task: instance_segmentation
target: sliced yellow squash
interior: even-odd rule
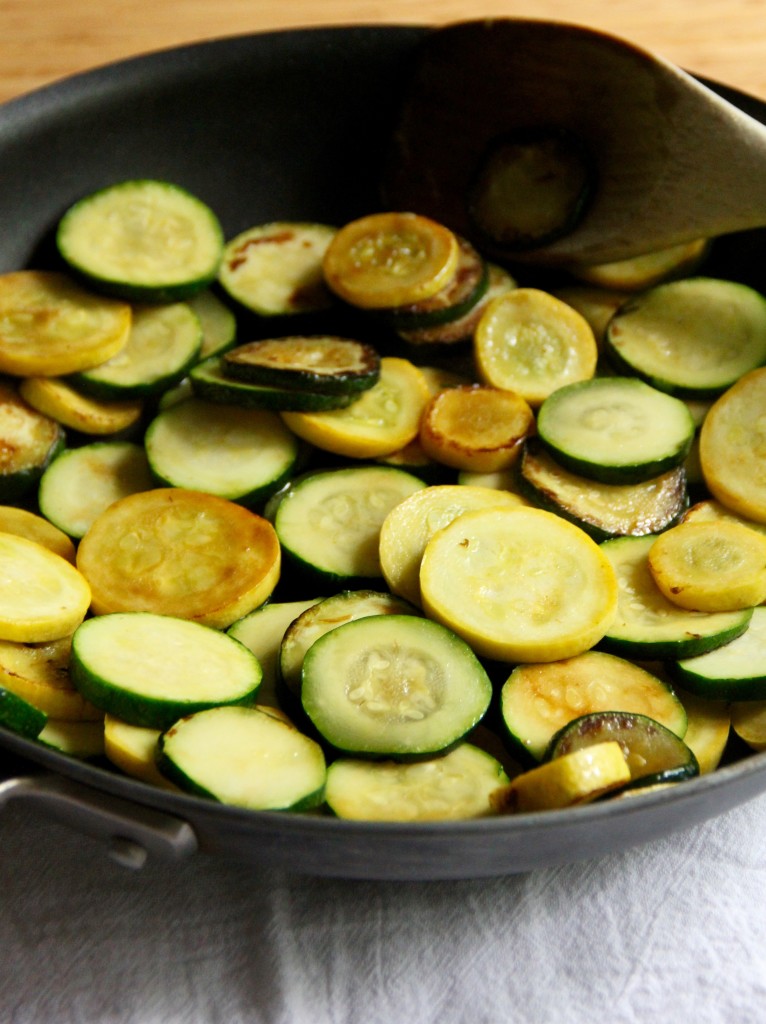
[[[741,701],[732,703],[730,707],[731,726],[736,734],[752,749],[756,751],[766,750],[766,701]]]
[[[111,435],[135,425],[141,417],[143,406],[141,400],[102,400],[81,394],[64,381],[53,377],[27,377],[20,383],[19,392],[32,407],[64,425],[85,434],[96,435]]]
[[[632,292],[651,287],[663,281],[689,274],[699,265],[711,246],[707,239],[696,239],[627,259],[602,264],[573,266],[569,268],[574,275],[583,281],[606,288],[627,290]]]
[[[700,775],[716,770],[722,757],[730,735],[732,720],[732,711],[727,701],[710,700],[678,689],[678,694],[687,713],[687,729],[683,739],[697,759]]]
[[[598,545],[582,530],[551,513],[532,508],[494,508],[467,512],[434,535],[426,545],[419,574],[424,611],[465,639],[479,655],[512,662],[553,661],[586,651],[603,637],[616,612],[618,592],[616,573]]]
[[[103,712],[82,697],[71,681],[69,670],[69,662],[71,647],[71,636],[40,643],[24,643],[9,641],[0,641],[0,685],[13,692],[46,713],[51,719],[81,721],[98,721],[103,719]]]
[[[75,545],[69,536],[42,516],[27,510],[13,506],[0,506],[0,531],[21,536],[39,543],[74,564],[75,559]]]
[[[108,760],[126,774],[145,782],[166,788],[178,789],[161,774],[157,768],[155,755],[158,739],[161,734],[160,730],[129,724],[107,713],[104,717],[104,753]]]

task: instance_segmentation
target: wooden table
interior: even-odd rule
[[[478,16],[533,16],[580,23],[620,34],[637,44],[653,50],[696,73],[714,78],[766,99],[766,0],[534,0],[332,0],[87,0],[0,0],[0,102],[72,73],[143,52],[208,38],[286,27],[357,22],[440,23]]]

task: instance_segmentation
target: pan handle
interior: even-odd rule
[[[166,860],[183,860],[198,850],[197,838],[190,824],[169,814],[138,805],[80,784],[59,775],[43,773],[0,780],[0,809],[14,801],[38,807],[50,817],[76,830],[107,842],[110,856],[123,866],[133,869],[142,868],[150,855]]]

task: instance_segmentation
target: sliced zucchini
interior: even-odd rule
[[[127,342],[132,318],[131,307],[125,302],[94,295],[62,273],[50,271],[24,270],[0,276],[0,372],[21,376],[53,376],[71,373],[95,366],[117,354]]]
[[[218,277],[221,287],[239,306],[262,317],[285,316],[321,312],[332,304],[332,295],[324,282],[322,263],[326,250],[336,231],[335,227],[317,223],[278,221],[255,226],[240,233],[226,243]]]
[[[287,626],[279,647],[278,662],[279,678],[294,696],[300,696],[302,668],[306,653],[316,640],[341,624],[374,615],[396,614],[401,615],[418,614],[407,601],[387,593],[370,590],[348,590],[319,601],[303,611]]]
[[[65,438],[63,429],[58,421],[30,406],[21,396],[16,387],[0,382],[0,500],[7,502],[17,501],[28,495],[38,483],[45,469],[64,446]]]
[[[301,693],[302,706],[319,733],[336,749],[361,755],[422,756],[445,750],[461,740],[484,716],[491,698],[491,681],[470,647],[461,639],[437,623],[421,617],[394,614],[368,617],[346,623],[322,635],[308,650],[303,663]]]
[[[553,661],[585,651],[603,637],[616,613],[617,581],[611,565],[597,545],[583,531],[553,514],[538,509],[524,508],[490,508],[466,512],[435,534],[426,544],[419,574],[423,611],[464,638],[480,656],[511,662]]]
[[[528,250],[549,243],[573,230],[582,218],[593,193],[595,176],[591,160],[581,139],[559,126],[534,126],[518,128],[491,139],[480,159],[468,194],[468,215],[480,239],[488,243],[493,252],[507,254]]]
[[[680,781],[699,775],[699,765],[690,747],[675,733],[653,718],[643,714],[607,710],[584,715],[567,724],[553,737],[546,753],[546,759],[551,760],[605,741],[615,740],[621,746],[630,770],[630,786],[644,786]]]
[[[540,289],[525,287],[513,289],[493,300],[485,309],[476,327],[474,343],[477,368],[482,381],[492,386],[516,392],[534,406],[539,406],[556,388],[593,377],[596,368],[598,350],[593,330],[583,316],[565,302]]]
[[[275,513],[274,524],[284,555],[299,569],[315,579],[319,585],[373,586],[380,583],[382,575],[379,557],[379,535],[383,521],[392,508],[411,494],[425,487],[424,482],[410,473],[389,467],[360,466],[313,473],[296,482],[285,491]]]
[[[180,382],[197,359],[200,352],[202,340],[202,328],[197,316],[187,303],[175,303],[134,308],[131,328],[126,345],[119,353],[97,367],[80,373],[68,378],[75,388],[102,400],[142,398],[158,394]]]
[[[58,720],[49,718],[37,738],[39,742],[69,756],[84,759],[101,757],[104,752],[104,729],[102,721],[86,721]]]
[[[84,575],[67,560],[34,541],[12,534],[0,533],[0,576],[4,584],[0,591],[0,639],[29,643],[38,643],[61,639],[72,634],[82,621],[90,606],[91,592]]]
[[[202,330],[202,340],[198,357],[198,361],[220,355],[235,345],[237,333],[236,317],[230,308],[222,302],[212,290],[207,289],[185,300],[197,316]]]
[[[694,422],[685,403],[637,379],[621,377],[601,377],[559,388],[542,403],[537,417],[537,432],[543,444],[559,464],[582,476],[608,483],[639,483],[658,476],[682,464],[690,451],[695,432]]]
[[[255,810],[297,811],[310,809],[322,803],[326,776],[325,758],[321,746],[289,724],[259,708],[226,706],[215,708],[187,716],[163,733],[158,740],[158,765],[161,772],[182,789],[223,803]]]
[[[594,481],[563,467],[545,450],[536,438],[525,443],[519,463],[519,483],[523,494],[532,502],[578,525],[597,541],[622,536],[640,536],[657,533],[676,523],[688,507],[687,482],[684,467],[679,467],[637,484],[617,484]]]
[[[70,537],[42,516],[25,509],[12,506],[0,506],[0,532],[15,534],[37,542],[74,564],[75,560],[75,547]]]
[[[373,346],[351,339],[324,335],[320,336],[293,336],[256,341],[230,349],[223,357],[222,368],[226,376],[253,384],[335,394],[346,394],[366,390],[377,382],[380,372],[380,358]]]
[[[299,451],[298,442],[275,412],[206,402],[192,398],[165,409],[152,420],[145,433],[146,456],[154,477],[161,485],[187,488],[217,495],[251,507],[267,499],[288,481],[297,462]]]
[[[620,588],[617,613],[601,642],[601,648],[616,654],[643,659],[675,659],[695,656],[729,643],[749,628],[752,610],[711,613],[686,610],[668,601],[657,586],[649,568],[649,553],[655,540],[653,536],[616,538],[603,543],[600,548],[614,568]]]
[[[127,723],[165,730],[184,715],[223,704],[253,703],[263,673],[256,658],[245,646],[218,630],[171,616],[142,612],[99,615],[89,619],[78,628],[72,639],[71,677],[79,692],[97,707]]]
[[[606,352],[616,366],[639,376],[660,390],[691,397],[702,397],[720,394],[747,372],[766,362],[766,298],[744,284],[712,278],[694,277],[662,284],[643,292],[624,304],[611,320],[606,334]]]
[[[431,486],[415,491],[392,509],[382,523],[379,538],[379,556],[383,577],[391,591],[417,606],[421,604],[420,581],[419,576],[421,562],[426,545],[433,535],[460,515],[472,509],[503,506],[516,507],[523,505],[523,499],[507,491],[480,486],[442,484]]]
[[[419,431],[420,442],[426,454],[436,461],[455,469],[477,472],[493,472],[506,469],[518,460],[523,442],[534,428],[535,420],[531,407],[524,398],[514,392],[484,385],[465,385],[445,389],[432,398],[422,413]]]
[[[103,712],[85,700],[72,683],[69,672],[69,664],[71,649],[71,636],[42,643],[27,643],[0,641],[0,685],[13,692],[46,713],[51,719],[81,721],[102,720]]]
[[[567,754],[520,774],[507,785],[497,789],[490,797],[492,809],[498,814],[508,814],[560,809],[590,802],[611,791],[622,788],[630,779],[630,769],[620,744],[613,739]]]
[[[643,714],[656,720],[681,738],[687,730],[687,715],[684,707],[670,686],[652,673],[622,658],[598,651],[587,651],[577,656],[554,662],[522,665],[515,667],[501,689],[501,714],[507,730],[515,745],[537,760],[543,759],[554,736],[568,724],[584,715],[610,711]]]
[[[620,289],[631,292],[640,291],[657,285],[665,281],[687,275],[696,270],[709,251],[710,243],[708,239],[696,239],[627,259],[603,264],[575,265],[569,267],[569,272],[581,280],[605,289]]]
[[[224,629],[261,604],[271,595],[280,575],[280,547],[274,528],[266,519],[224,498],[180,488],[158,488],[119,499],[98,516],[78,545],[77,565],[92,590],[92,610],[98,615],[113,612],[144,611],[185,618]]]
[[[43,414],[55,419],[61,424],[85,435],[103,436],[121,433],[139,424],[143,411],[143,404],[140,399],[104,400],[82,394],[63,379],[50,377],[26,377],[19,386],[20,395],[33,407]]]
[[[135,179],[110,185],[82,198],[67,210],[58,224],[56,242],[59,252],[66,263],[92,285],[111,294],[137,301],[162,302],[183,299],[204,289],[215,279],[222,256],[224,240],[220,223],[214,213],[203,201],[175,183],[149,179]]]
[[[428,385],[420,370],[408,360],[390,356],[381,358],[379,379],[373,387],[363,392],[348,407],[327,412],[282,412],[283,418],[290,429],[305,441],[331,453],[352,458],[378,458],[400,450],[418,435],[421,415],[430,397]]]
[[[460,744],[443,756],[409,763],[390,761],[370,761],[342,758],[335,760],[328,769],[325,797],[327,804],[336,816],[349,820],[414,822],[419,821],[460,820],[483,817],[490,814],[489,795],[510,780],[498,760],[468,742]]]
[[[460,249],[457,237],[448,227],[419,214],[407,212],[383,212],[368,215],[347,223],[337,231],[325,253],[323,261],[324,278],[329,287],[346,302],[365,309],[390,309],[423,301],[437,295],[453,277],[458,267]]]
[[[752,610],[748,628],[728,643],[698,656],[681,658],[670,665],[669,670],[680,685],[692,693],[709,699],[740,701],[758,701],[766,699],[766,606]]]
[[[15,693],[0,686],[0,726],[13,732],[30,739],[35,739],[40,735],[47,721],[47,715],[42,711]]]
[[[766,406],[766,367],[746,374],[717,400],[707,414],[700,431],[700,461],[705,483],[712,496],[731,511],[756,522],[766,523],[766,434],[763,423],[763,411]]]
[[[227,375],[222,358],[213,357],[203,361],[192,368],[189,378],[193,394],[205,401],[256,409],[300,411],[312,412],[338,409],[348,406],[358,397],[352,392],[337,394],[312,390],[303,390],[281,386],[258,385],[238,380]]]
[[[657,537],[648,554],[649,568],[657,585],[667,599],[683,608],[711,612],[723,612],[751,607],[766,601],[766,536],[742,524],[731,521],[714,522],[688,522],[679,524]]]
[[[71,538],[82,538],[95,519],[113,502],[126,495],[148,490],[154,485],[144,448],[131,441],[101,441],[66,450],[54,460],[42,476],[38,492],[38,502],[41,511],[49,521]]]

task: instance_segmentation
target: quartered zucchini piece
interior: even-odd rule
[[[38,494],[38,503],[41,511],[49,521],[71,538],[81,538],[100,514],[115,501],[127,495],[152,489],[154,482],[143,445],[128,441],[101,441],[66,450],[47,468],[41,479]]]
[[[684,466],[680,466],[638,484],[618,484],[595,481],[565,468],[544,449],[538,439],[532,438],[525,443],[519,462],[519,485],[523,493],[530,501],[555,513],[579,526],[598,541],[620,536],[639,536],[657,533],[676,523],[688,507],[687,482]]]
[[[619,742],[630,770],[630,786],[644,786],[680,781],[699,775],[699,767],[695,755],[682,738],[653,718],[644,714],[607,710],[581,716],[564,726],[552,739],[545,755],[547,761],[610,740]]]
[[[214,356],[199,363],[191,369],[189,379],[192,393],[204,401],[253,409],[306,412],[319,412],[344,408],[356,400],[358,396],[355,392],[335,393],[289,387],[283,385],[275,386],[256,384],[236,379],[227,373],[222,358]]]
[[[426,614],[447,626],[470,643],[480,656],[511,662],[553,661],[585,651],[601,639],[615,615],[617,601],[617,583],[613,569],[597,545],[582,530],[552,514],[538,509],[497,507],[467,512],[436,533],[427,543],[420,566],[421,601]]]
[[[611,320],[606,334],[606,352],[610,360],[620,369],[639,376],[661,390],[689,397],[708,397],[721,394],[743,375],[766,362],[766,298],[745,284],[712,278],[694,277],[658,285],[641,293],[624,304]]]
[[[282,487],[290,478],[298,458],[299,448],[297,440],[274,411],[210,403],[193,398],[178,403],[160,412],[150,423],[145,434],[146,458],[156,481],[163,485],[186,488],[220,496],[253,507],[264,501]]]
[[[491,813],[489,797],[499,786],[507,784],[509,779],[499,761],[473,744],[464,742],[440,757],[405,763],[338,758],[328,768],[325,796],[328,807],[338,817],[350,820],[415,822],[420,821],[461,820],[484,817]]]
[[[76,372],[100,364],[118,353],[127,342],[132,318],[131,307],[125,302],[94,295],[64,274],[51,271],[23,270],[0,276],[0,372],[21,376],[54,376]]]
[[[747,629],[726,644],[694,657],[685,657],[669,665],[669,670],[680,685],[692,693],[709,699],[739,701],[760,701],[766,699],[766,607],[759,607],[752,610]]]
[[[185,717],[162,734],[158,742],[158,765],[161,772],[182,789],[223,803],[256,810],[298,811],[311,809],[322,803],[326,776],[325,758],[321,746],[289,724],[259,708],[226,706],[215,708]]]
[[[407,757],[439,753],[457,743],[481,720],[489,705],[492,690],[489,678],[470,647],[442,625],[421,617],[394,614],[367,617],[343,624],[316,640],[305,655],[302,672],[301,698],[303,707],[319,733],[336,749],[361,755]]]
[[[64,446],[65,436],[61,424],[54,418],[33,408],[19,393],[16,387],[0,382],[0,500],[7,502],[17,501],[30,493],[37,484],[45,469]]]
[[[87,435],[103,436],[117,434],[136,426],[140,421],[144,406],[141,399],[107,400],[99,399],[83,394],[61,378],[47,377],[26,377],[19,386],[20,395],[34,408],[65,426]]]
[[[431,399],[422,414],[419,430],[419,440],[426,454],[436,461],[456,469],[478,472],[492,472],[508,468],[518,459],[523,442],[534,428],[534,415],[528,402],[515,392],[484,385],[467,385],[445,389]]]
[[[570,305],[537,288],[524,287],[513,289],[495,299],[486,307],[476,327],[474,343],[477,368],[481,379],[489,385],[516,392],[534,406],[538,406],[555,390],[568,384],[591,378],[595,372],[598,354],[594,333],[587,320]]]
[[[653,536],[616,538],[602,543],[601,550],[613,566],[619,585],[619,598],[616,616],[601,641],[601,647],[616,654],[645,660],[682,658],[695,656],[728,644],[747,630],[753,613],[751,609],[713,613],[686,610],[668,600],[659,589],[649,569],[649,553],[655,541]]]
[[[223,355],[222,368],[227,376],[253,384],[338,394],[354,393],[368,389],[377,382],[380,372],[380,358],[373,346],[351,339],[324,335],[320,336],[289,336],[276,339],[265,339],[238,346]]]
[[[131,328],[126,345],[119,353],[95,368],[81,372],[69,378],[75,388],[102,400],[142,398],[158,394],[180,382],[197,359],[201,348],[202,330],[199,318],[187,303],[172,303],[155,306],[134,307]]]
[[[218,278],[221,287],[238,306],[262,317],[290,316],[320,312],[332,305],[333,298],[324,281],[322,259],[337,229],[329,225],[306,222],[278,221],[252,226],[226,242]]]
[[[586,477],[609,483],[640,483],[681,465],[689,453],[695,433],[694,423],[687,407],[683,402],[635,378],[615,377],[600,377],[559,388],[540,406],[537,419],[537,434],[559,464]]]
[[[47,714],[13,692],[0,686],[0,726],[27,738],[34,739],[40,735],[47,721]]]
[[[252,653],[241,644],[221,631],[176,617],[145,612],[102,614],[89,618],[73,635],[70,672],[74,684],[82,695],[97,707],[127,723],[159,729],[166,729],[184,715],[223,704],[252,703],[262,678],[260,665]]]
[[[494,253],[512,254],[549,243],[573,230],[582,218],[594,190],[595,173],[591,159],[581,139],[561,127],[539,125],[519,128],[491,139],[477,166],[467,200],[468,215],[479,238],[488,244]]]
[[[457,237],[449,228],[429,218],[411,212],[382,212],[368,215],[347,223],[338,230],[327,249],[323,262],[324,277],[329,287],[346,302],[365,309],[390,309],[423,301],[434,296],[445,287],[457,271],[460,249]]]
[[[163,302],[181,299],[203,290],[215,279],[223,252],[223,233],[217,217],[203,201],[175,183],[149,179],[135,179],[108,186],[80,199],[62,217],[57,228],[56,241],[61,256],[71,268],[100,290],[135,301]]]
[[[649,671],[625,659],[598,651],[587,651],[574,657],[553,662],[521,665],[515,667],[501,689],[501,714],[508,733],[515,745],[537,760],[542,760],[554,736],[569,723],[583,715],[599,712],[626,712],[648,715],[682,738],[687,730],[687,715],[684,707],[669,685]]]

